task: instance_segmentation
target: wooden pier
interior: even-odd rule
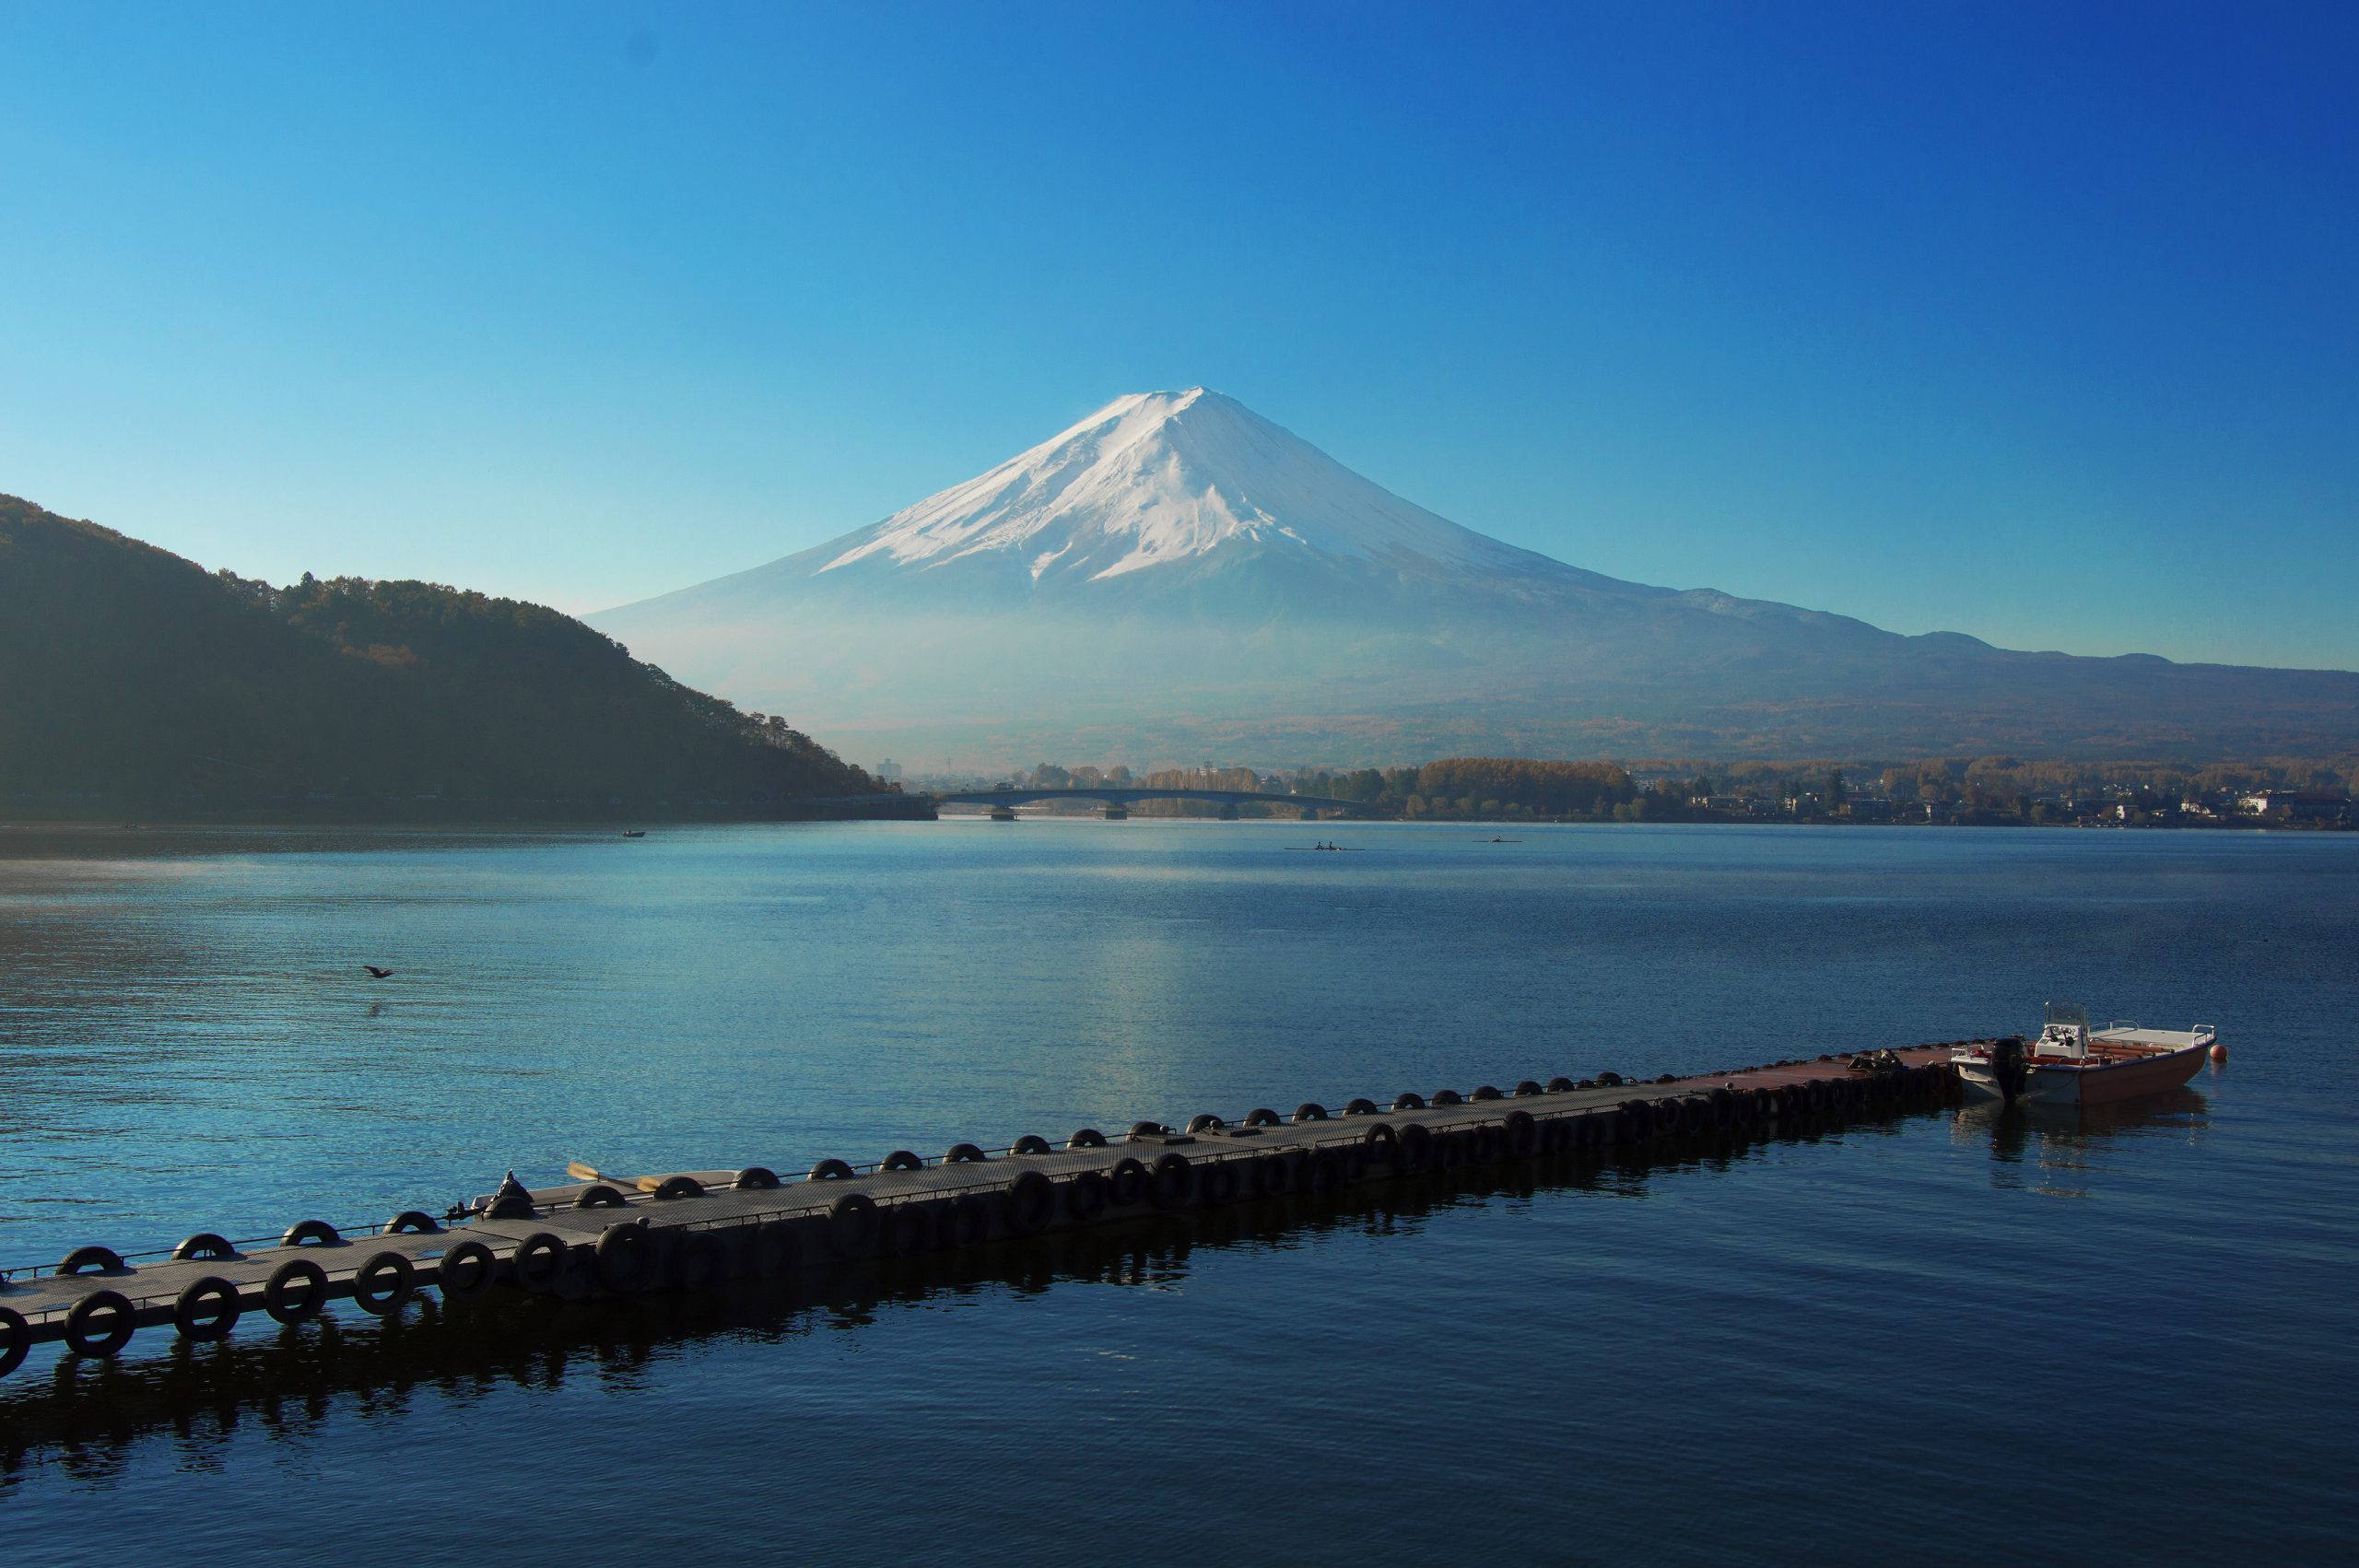
[[[411,1211],[381,1225],[341,1230],[308,1220],[264,1242],[193,1235],[168,1254],[124,1257],[100,1246],[79,1247],[58,1264],[0,1273],[0,1376],[15,1370],[34,1345],[61,1340],[79,1356],[118,1355],[140,1328],[170,1324],[188,1340],[218,1340],[255,1308],[282,1323],[304,1322],[340,1299],[383,1316],[429,1285],[455,1303],[503,1289],[581,1299],[721,1285],[969,1249],[1013,1238],[1517,1160],[1592,1156],[1691,1140],[1750,1140],[1853,1117],[1945,1106],[1956,1092],[1946,1044],[1634,1082],[1612,1075],[1372,1100],[1253,1112],[1235,1121],[1201,1115],[1180,1128],[1144,1122],[1112,1137],[1086,1129],[1056,1144],[1034,1136],[996,1151],[964,1143],[930,1159],[906,1151],[858,1166],[832,1158],[789,1180],[765,1167],[575,1182],[534,1190],[507,1186],[456,1220]]]

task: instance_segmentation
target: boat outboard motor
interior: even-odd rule
[[[2012,1105],[2020,1095],[2027,1081],[2028,1068],[2025,1059],[2025,1043],[2019,1036],[1992,1041],[1989,1056],[1991,1075],[2001,1092],[2005,1103]]]

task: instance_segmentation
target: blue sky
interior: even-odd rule
[[[1470,526],[1610,574],[1827,607],[1907,632],[1953,627],[2012,646],[2359,668],[2359,7],[2283,6],[69,6],[0,4],[0,488],[250,575],[427,576],[588,611],[751,566],[866,523],[1027,446],[1121,392],[1209,383],[1399,492]]]

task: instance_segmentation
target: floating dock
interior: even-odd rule
[[[1948,1043],[1635,1082],[1612,1074],[1438,1094],[1255,1111],[1235,1120],[1203,1114],[1180,1128],[1144,1121],[1113,1137],[1086,1128],[1056,1144],[1034,1135],[995,1151],[963,1143],[934,1158],[902,1150],[863,1165],[827,1158],[792,1180],[765,1166],[583,1181],[535,1190],[508,1184],[458,1217],[409,1211],[381,1225],[340,1228],[306,1219],[278,1236],[244,1242],[200,1233],[167,1253],[123,1256],[103,1246],[78,1247],[58,1264],[0,1272],[0,1376],[15,1370],[36,1344],[61,1340],[76,1356],[113,1357],[143,1328],[169,1325],[188,1340],[220,1340],[255,1308],[284,1325],[310,1320],[341,1299],[382,1317],[428,1286],[454,1304],[506,1290],[581,1300],[718,1286],[967,1250],[1016,1238],[1508,1162],[1614,1154],[1688,1140],[1753,1140],[1840,1120],[1948,1105],[1957,1092]]]

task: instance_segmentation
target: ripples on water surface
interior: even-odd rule
[[[0,835],[0,1260],[48,1261],[76,1242],[163,1246],[197,1228],[258,1235],[311,1213],[353,1222],[486,1189],[508,1165],[546,1183],[572,1157],[616,1169],[778,1164],[1276,1105],[1615,1068],[1647,1073],[2026,1026],[2048,996],[2174,1026],[2217,1022],[2236,1056],[2179,1096],[2086,1126],[1949,1112],[1643,1170],[1589,1171],[1150,1237],[1144,1252],[1026,1255],[926,1291],[857,1283],[837,1301],[641,1305],[461,1337],[413,1317],[288,1336],[254,1315],[227,1345],[177,1352],[153,1329],[117,1367],[76,1369],[44,1352],[0,1388],[0,1516],[50,1561],[311,1560],[322,1550],[428,1561],[1107,1559],[1353,1561],[2344,1556],[2354,1515],[2354,1019],[2359,1013],[2359,838],[2316,836],[1617,828],[1487,830],[1134,823],[895,825],[659,831],[644,840],[558,836]],[[1322,835],[1367,847],[1350,857],[1288,851]]]

